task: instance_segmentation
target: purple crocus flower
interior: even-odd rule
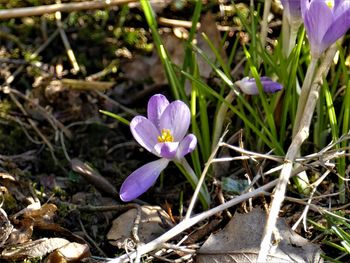
[[[190,111],[187,105],[183,102],[178,100],[170,103],[165,96],[158,94],[151,97],[148,103],[147,114],[147,118],[143,116],[137,116],[133,118],[130,124],[131,132],[138,143],[147,150],[160,158],[144,165],[128,176],[122,185],[120,191],[120,198],[124,201],[130,201],[136,198],[145,192],[153,185],[160,174],[167,166],[170,161],[179,161],[187,154],[191,152],[195,149],[197,143],[197,139],[195,135],[191,134],[186,135],[188,129],[190,125]]]
[[[301,7],[301,3],[300,0],[281,0],[284,10],[284,14],[287,18],[290,25],[293,25],[300,26],[300,25],[302,21]]]
[[[240,89],[243,93],[250,95],[258,95],[259,91],[256,82],[257,81],[253,78],[246,77],[241,80],[235,82],[235,83]],[[266,77],[261,77],[260,80],[263,87],[263,90],[267,93],[274,93],[279,91],[283,88],[281,84],[277,82],[271,80],[270,78]]]
[[[310,44],[311,52],[314,57],[318,58],[322,53],[326,49],[338,39],[346,33],[350,26],[350,0],[301,0],[301,10]]]

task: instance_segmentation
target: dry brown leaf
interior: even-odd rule
[[[170,218],[164,210],[158,206],[141,206],[141,221],[139,227],[138,236],[141,242],[146,243],[154,239],[159,236],[165,232],[164,222],[169,225],[172,225]],[[120,248],[124,247],[124,241],[129,238],[131,238],[131,232],[134,225],[135,218],[137,213],[137,209],[131,209],[126,212],[113,221],[113,225],[107,235],[107,239],[109,240],[111,244]]]
[[[69,242],[68,240],[61,238],[44,238],[37,240],[18,245],[7,247],[3,250],[0,256],[0,259],[9,260],[19,260],[38,257],[42,257],[58,248],[60,248],[68,244]]]
[[[45,262],[46,263],[77,262],[91,255],[90,252],[88,245],[72,242],[52,252],[47,258]]]
[[[57,209],[56,205],[52,204],[45,204],[41,206],[40,209],[34,210],[30,210],[26,211],[23,215],[24,218],[33,218],[36,220],[42,220],[51,221],[57,210]]]
[[[0,172],[0,179],[3,179],[15,182],[16,180],[14,176],[10,174],[6,171],[5,172],[4,170]]]
[[[16,225],[16,226],[12,231],[7,241],[6,242],[7,245],[11,245],[20,244],[24,243],[30,240],[33,234],[34,220],[30,218],[25,218],[21,220]]]
[[[238,263],[243,262],[256,262],[266,218],[266,214],[260,209],[255,209],[247,214],[236,214],[224,229],[216,233],[211,235],[198,252],[197,263],[232,262]],[[288,227],[284,220],[279,219],[277,223],[277,228],[275,232],[274,250],[274,254],[268,256],[268,262],[283,262],[287,263],[294,262],[324,262],[320,255],[320,248],[294,232]]]
[[[0,249],[7,240],[11,233],[13,229],[13,227],[9,220],[7,215],[5,211],[0,207]]]

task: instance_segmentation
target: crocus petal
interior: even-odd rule
[[[301,5],[300,0],[281,0],[284,10],[284,14],[287,17],[289,24],[294,24],[298,26],[301,24],[302,20],[301,9]]]
[[[185,155],[191,152],[195,149],[197,143],[197,139],[195,135],[193,134],[188,134],[180,143],[176,156],[179,159],[183,158]]]
[[[267,93],[274,93],[279,91],[283,88],[281,84],[270,79],[271,78],[265,77],[261,77],[260,79],[263,86],[263,90]]]
[[[155,150],[158,154],[160,156],[167,159],[173,159],[175,156],[177,152],[179,146],[179,142],[163,142],[155,145]]]
[[[152,96],[149,101],[148,103],[147,112],[148,119],[156,126],[159,131],[161,131],[160,124],[160,118],[162,114],[169,104],[169,102],[165,96],[160,94],[155,94],[157,95]]]
[[[178,100],[169,104],[169,105],[164,111],[161,117],[160,122],[160,127],[163,129],[169,129],[174,139],[174,141],[181,141],[184,137],[190,125],[190,111],[188,107],[184,102]]]
[[[235,82],[235,84],[239,87],[242,92],[248,95],[258,95],[259,91],[254,78],[250,78],[246,77],[241,80]],[[260,80],[263,87],[264,92],[270,93],[274,93],[282,89],[282,85],[279,83],[271,80],[270,78],[266,77],[261,77]]]
[[[345,12],[349,10],[350,6],[350,1],[346,0],[347,1],[341,0],[336,0],[334,5],[334,9],[333,10],[335,19],[336,19],[340,16]]]
[[[161,172],[165,169],[169,162],[169,160],[165,159],[160,159],[155,161],[148,163],[136,170],[130,175],[126,179],[123,183],[120,190],[120,198],[125,202],[131,201],[139,196],[148,190],[155,182],[159,176]]]
[[[309,40],[312,54],[315,56],[319,56],[328,46],[324,43],[322,41],[327,31],[331,25],[333,21],[333,12],[331,8],[326,5],[325,1],[315,0],[311,2],[309,9],[305,12],[304,17],[304,22],[307,33]]]
[[[305,17],[305,13],[306,13],[310,6],[310,1],[308,0],[300,0],[301,10],[302,15],[303,19]]]
[[[328,29],[322,41],[326,47],[326,48],[332,44],[338,39],[346,33],[350,26],[350,10],[347,6],[348,10],[344,12],[338,17],[336,19]]]
[[[156,154],[154,150],[154,146],[158,143],[157,138],[159,136],[159,132],[158,130],[151,121],[146,118],[142,116],[137,116],[132,119],[132,120],[130,124],[130,128],[133,135],[136,140],[139,144],[150,152]]]

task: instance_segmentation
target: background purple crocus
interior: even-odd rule
[[[336,0],[332,1],[320,0],[301,0],[301,10],[310,44],[311,52],[313,56],[318,58],[322,53],[326,49],[338,39],[345,34],[350,27],[350,0]]]
[[[178,100],[170,103],[165,96],[158,94],[151,97],[148,103],[147,112],[147,118],[143,116],[137,116],[133,118],[130,124],[131,132],[138,143],[147,150],[160,158],[144,165],[136,170],[130,175],[126,179],[122,185],[120,191],[120,198],[124,201],[130,201],[138,197],[150,188],[155,182],[161,173],[167,166],[170,161],[179,161],[187,154],[191,152],[195,149],[197,142],[196,136],[192,134],[186,134],[190,125],[190,111],[187,105],[183,102]]]
[[[258,95],[259,91],[256,82],[257,81],[253,78],[246,77],[234,83],[239,87],[242,92],[248,95]],[[263,87],[264,92],[269,93],[274,93],[279,91],[283,88],[281,84],[270,79],[271,78],[265,77],[261,77],[260,80]]]
[[[301,1],[299,0],[281,0],[284,10],[284,14],[287,18],[289,24],[291,25],[295,25],[299,27],[302,22],[301,5]]]

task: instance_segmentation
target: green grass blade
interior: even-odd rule
[[[267,138],[265,134],[260,131],[256,126],[256,123],[253,124],[246,116],[245,114],[241,112],[231,104],[226,101],[223,97],[204,83],[197,79],[193,78],[194,77],[186,72],[181,72],[185,75],[191,80],[197,82],[198,85],[220,101],[220,102],[225,103],[230,110],[234,113],[241,119],[242,119],[245,124],[254,131],[255,134],[263,140],[270,149],[274,149],[278,154],[284,153],[282,147],[281,149],[279,144],[277,144],[278,148],[275,148],[275,144],[273,144],[277,142],[272,142]],[[265,128],[264,132],[268,132],[269,131]]]
[[[175,71],[172,65],[171,60],[165,48],[161,38],[159,34],[156,20],[151,5],[149,1],[140,1],[140,3],[151,31],[152,32],[153,40],[157,49],[159,56],[164,67],[166,75],[174,97],[176,99],[180,99],[187,101],[183,88],[181,86]]]
[[[130,121],[127,120],[119,115],[109,112],[110,111],[99,110],[99,112],[100,112],[119,121],[129,126],[130,125]]]

